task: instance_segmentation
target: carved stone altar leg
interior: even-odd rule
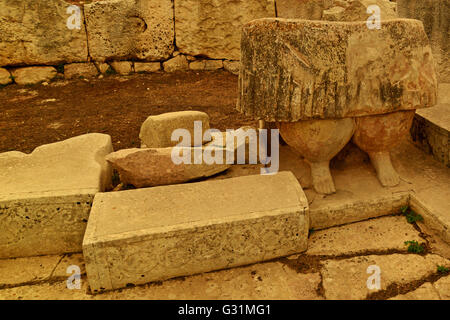
[[[353,135],[355,126],[354,120],[350,118],[335,120],[313,120],[294,122],[281,122],[278,124],[281,136],[288,144],[302,154],[310,165],[314,188],[319,193],[330,194],[336,191],[329,167],[329,161],[346,145]]]
[[[414,111],[403,111],[379,115],[360,117],[356,118],[356,130],[353,138],[353,142],[364,151],[367,152],[376,171],[379,180],[384,187],[399,185],[400,180],[396,170],[393,168],[390,157],[390,152],[410,130],[415,112]]]

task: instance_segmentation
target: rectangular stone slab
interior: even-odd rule
[[[237,109],[245,114],[268,121],[293,121],[317,119],[330,119],[381,114],[402,110],[409,110],[430,107],[436,103],[437,95],[437,83],[432,52],[422,24],[419,20],[401,19],[382,21],[381,29],[369,30],[365,22],[337,22],[304,20],[270,19],[253,20],[243,27],[241,42],[241,70],[239,80],[239,97]]]
[[[110,135],[92,133],[38,147],[30,154],[25,154],[17,151],[0,153],[0,258],[20,257],[47,254],[57,254],[81,251],[83,238],[92,202],[95,194],[104,190],[111,182],[111,168],[105,160],[105,156],[113,151]]]
[[[283,172],[270,176],[258,175],[193,183],[97,194],[95,198],[83,243],[83,251],[89,283],[93,291],[116,289],[132,284],[140,284],[258,262],[292,254],[306,250],[309,225],[308,204],[306,197],[297,180],[291,172]]]

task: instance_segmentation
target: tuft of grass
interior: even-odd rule
[[[419,254],[424,252],[425,250],[424,246],[423,244],[419,244],[417,241],[413,240],[414,241],[407,241],[403,243],[406,245],[408,245],[408,252],[413,253]]]
[[[437,269],[438,273],[443,273],[445,274],[450,272],[450,269],[445,267],[445,266],[438,265]]]
[[[401,212],[406,218],[409,224],[410,223],[415,223],[419,221],[423,221],[423,217],[421,215],[416,213],[408,207],[406,206],[401,208]]]

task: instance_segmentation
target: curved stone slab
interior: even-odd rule
[[[427,37],[420,21],[408,19],[383,20],[381,29],[368,29],[366,22],[339,22],[275,19],[267,18],[252,21],[243,27],[241,49],[241,70],[239,82],[239,97],[237,109],[245,114],[269,121],[294,121],[316,119],[331,119],[362,116],[431,107],[437,102],[437,83],[433,58]]]

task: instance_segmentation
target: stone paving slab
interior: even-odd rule
[[[82,240],[93,198],[96,193],[104,190],[111,182],[111,170],[104,158],[106,154],[113,152],[110,135],[100,134],[87,134],[36,148],[30,155],[19,152],[7,152],[0,155],[0,178],[2,185],[0,193],[0,258],[29,256],[47,254],[56,254],[81,251]]]
[[[389,216],[346,225],[313,232],[309,239],[307,254],[312,255],[332,255],[336,256],[354,254],[360,254],[369,251],[386,252],[390,250],[407,251],[407,248],[403,242],[408,241],[415,240],[419,242],[424,242],[419,233],[413,226],[414,225],[407,223],[405,216]]]
[[[367,273],[367,268],[372,265],[379,266],[381,273],[381,290],[385,289],[391,284],[404,284],[425,278],[430,275],[437,274],[437,265],[450,266],[450,261],[439,256],[431,254],[424,256],[413,254],[393,254],[391,255],[376,255],[362,256],[340,260],[329,260],[322,262],[323,267],[321,271],[326,299],[340,300],[343,299],[365,299],[369,293],[377,292],[377,289],[367,289],[367,280],[374,272]]]
[[[83,249],[90,286],[95,291],[121,288],[129,284],[139,284],[253,263],[301,252],[307,249],[308,219],[308,207],[306,198],[295,176],[289,172],[281,172],[275,175],[256,175],[229,179],[97,194],[95,198],[83,244]]]
[[[81,289],[68,289],[65,281],[28,286],[24,286],[0,290],[0,299],[31,299],[46,300],[50,299],[103,300],[115,300],[119,299],[136,300],[152,300],[169,299],[174,300],[203,299],[228,299],[232,300],[237,299],[251,300],[266,299],[270,300],[285,299],[293,299],[314,300],[322,298],[317,292],[320,281],[319,273],[309,274],[299,274],[278,262],[264,263],[235,268],[181,278],[172,279],[159,283],[155,283],[107,292],[95,295],[90,294],[86,277],[81,277]]]

